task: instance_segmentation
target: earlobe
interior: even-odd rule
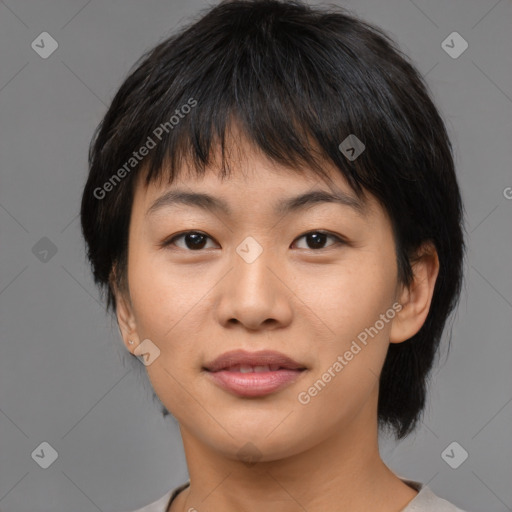
[[[117,320],[124,343],[131,352],[139,342],[135,321],[132,309],[129,301],[122,296],[118,296],[116,299],[116,312]]]
[[[139,343],[139,341],[133,309],[130,299],[127,293],[120,290],[112,278],[111,280],[111,286],[115,296],[116,304],[116,315],[119,328],[125,345],[131,353]]]
[[[392,323],[390,335],[390,343],[400,343],[413,337],[422,327],[428,315],[432,301],[435,285],[439,272],[439,260],[437,252],[433,244],[429,243],[425,243],[419,250],[412,266],[413,272],[413,280],[407,288],[404,284],[399,301],[403,308],[397,314]]]

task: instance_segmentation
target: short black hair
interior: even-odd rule
[[[403,284],[411,284],[414,253],[424,242],[431,242],[437,250],[440,268],[429,313],[419,333],[403,343],[390,344],[380,378],[378,410],[379,427],[391,429],[399,440],[415,429],[425,405],[427,382],[446,322],[457,303],[462,287],[464,250],[463,206],[456,177],[452,147],[444,124],[423,77],[386,32],[338,6],[312,7],[300,1],[259,0],[221,1],[140,57],[119,89],[93,137],[89,151],[89,173],[81,204],[81,225],[95,282],[107,296],[107,310],[116,308],[113,284],[122,289],[126,276],[128,234],[136,177],[146,172],[146,185],[166,175],[171,184],[184,160],[191,162],[200,176],[210,164],[211,147],[222,148],[222,176],[230,172],[225,157],[225,141],[233,122],[239,124],[245,137],[273,161],[299,171],[305,167],[326,178],[321,162],[332,161],[359,197],[367,190],[380,202],[391,219],[396,248],[399,279]],[[353,134],[366,146],[355,160],[340,151],[340,143]]]

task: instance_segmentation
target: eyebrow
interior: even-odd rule
[[[299,195],[279,200],[274,206],[274,212],[279,215],[285,215],[305,209],[318,204],[327,203],[331,203],[340,204],[349,207],[361,216],[366,216],[366,204],[359,199],[348,194],[340,190],[333,192],[322,190],[314,190]],[[167,192],[155,200],[146,213],[147,217],[164,208],[172,207],[179,204],[198,208],[208,211],[218,212],[230,216],[232,211],[228,203],[222,199],[205,193],[191,192],[179,189],[175,189]]]

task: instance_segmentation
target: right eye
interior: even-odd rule
[[[214,240],[204,233],[197,231],[188,231],[180,234],[176,235],[162,243],[162,247],[168,247],[173,245],[179,247],[175,241],[182,239],[184,240],[185,247],[180,247],[186,250],[195,251],[201,250],[205,247],[206,239]]]

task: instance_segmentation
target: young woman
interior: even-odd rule
[[[83,194],[81,222],[96,283],[107,292],[107,308],[115,312],[123,340],[136,365],[142,362],[158,399],[179,423],[191,479],[141,511],[375,512],[454,512],[459,510],[426,487],[393,473],[379,456],[378,429],[391,430],[399,440],[415,429],[425,404],[426,383],[448,317],[456,305],[461,287],[464,250],[462,207],[449,138],[420,74],[384,32],[340,9],[320,9],[298,2],[236,0],[219,4],[143,56],[116,95],[91,144],[89,177]]]

